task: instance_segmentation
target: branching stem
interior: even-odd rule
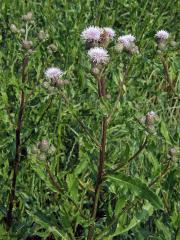
[[[141,145],[140,146],[138,150],[130,157],[126,163],[120,163],[109,173],[113,173],[119,170],[123,167],[131,162],[135,159],[136,159],[139,154],[144,150],[147,145],[148,139],[147,141],[147,137],[145,137],[145,139]]]

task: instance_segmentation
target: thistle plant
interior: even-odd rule
[[[52,3],[32,3],[24,3],[23,9],[30,5],[35,12],[29,11],[16,21],[5,8],[6,4],[2,4],[2,11],[7,11],[5,21],[8,26],[0,36],[3,60],[6,64],[2,68],[4,72],[1,76],[2,84],[0,95],[2,102],[2,127],[0,134],[2,136],[0,164],[0,177],[2,196],[0,200],[0,231],[3,239],[35,239],[90,240],[141,239],[158,238],[177,239],[179,233],[178,202],[179,172],[178,167],[179,163],[178,130],[177,118],[179,109],[177,96],[178,78],[176,71],[176,43],[174,42],[173,31],[159,30],[155,33],[153,28],[158,27],[160,14],[155,11],[149,16],[157,16],[153,21],[138,21],[138,28],[136,24],[138,12],[144,14],[151,4],[145,4],[142,11],[133,13],[130,19],[126,20],[128,14],[122,12],[132,3],[121,4],[122,10],[109,11],[114,3],[107,2],[107,6],[97,5],[92,17],[88,14],[83,14],[84,9],[92,7],[93,3],[68,4],[65,0],[60,3],[53,2],[55,9],[50,7]],[[86,23],[92,20],[94,24],[82,30],[84,25],[84,18]],[[1,39],[8,39],[3,47]],[[63,6],[59,15],[58,6]],[[102,19],[106,19],[103,26],[95,25],[104,23]],[[166,27],[170,30],[170,20]],[[114,27],[105,26],[105,22]],[[117,16],[122,16],[122,23]],[[131,20],[135,22],[131,25]]]
[[[170,43],[174,42],[171,38],[170,34],[167,31],[163,30],[159,30],[161,31],[157,31],[157,34],[156,32],[155,36],[157,43],[157,47],[158,45],[160,59],[163,66],[164,73],[165,79],[165,90],[171,94],[175,94],[175,92],[174,88],[176,83],[175,80],[177,79],[172,79],[171,75],[170,77],[169,65],[169,61],[168,50],[170,48],[170,44],[174,48],[177,46],[175,44],[171,44]]]
[[[18,170],[21,158],[21,134],[23,122],[23,117],[25,109],[25,103],[26,99],[24,87],[28,80],[27,77],[27,71],[29,60],[29,50],[31,50],[32,46],[32,42],[28,40],[28,37],[29,31],[31,27],[31,23],[28,22],[32,20],[32,13],[29,12],[27,15],[23,16],[23,20],[27,21],[26,22],[25,24],[26,26],[25,35],[22,39],[22,43],[23,57],[22,65],[21,80],[20,84],[22,85],[22,89],[20,92],[19,99],[20,99],[19,103],[19,107],[16,126],[16,145],[15,156],[13,166],[13,174],[11,187],[8,204],[7,215],[5,219],[8,228],[10,228],[12,223],[13,217],[13,215],[12,215],[16,190],[16,184],[18,172]],[[11,30],[12,32],[17,32],[17,28],[16,31],[15,30],[15,26],[11,24]]]
[[[12,179],[7,208],[7,213],[4,219],[8,229],[10,229],[13,221],[13,212],[14,204],[16,196],[16,189],[18,173],[20,168],[23,149],[28,149],[25,145],[32,136],[34,134],[34,130],[30,131],[28,136],[24,137],[22,134],[27,103],[32,93],[27,90],[27,88],[30,88],[30,82],[28,77],[28,73],[29,69],[28,66],[31,59],[33,53],[38,45],[34,46],[34,42],[31,40],[31,35],[30,33],[33,28],[34,24],[33,13],[29,11],[27,14],[22,16],[21,28],[19,28],[13,24],[10,25],[10,29],[16,36],[20,42],[20,48],[19,50],[22,56],[21,73],[19,84],[20,88],[19,95],[19,102],[17,114],[16,127],[15,141],[16,143],[15,156],[13,161],[12,174]],[[46,76],[52,80],[50,84],[54,87],[61,85],[59,78],[62,73],[59,69],[53,68],[46,71]],[[39,145],[39,147],[41,150],[46,148],[46,140]],[[45,114],[42,115],[37,123],[37,127],[42,120]],[[42,153],[41,158],[45,160],[45,156],[44,159]],[[41,34],[42,36],[42,31]],[[34,150],[35,152],[35,147]]]

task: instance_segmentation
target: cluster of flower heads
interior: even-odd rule
[[[21,46],[24,51],[25,49],[28,53],[32,53],[33,42],[27,39],[27,35],[24,40],[22,40]],[[14,24],[11,24],[10,26],[10,30],[14,33],[21,34],[19,35],[23,35],[25,34],[26,36],[27,27],[25,30],[25,27],[19,28]],[[33,14],[32,12],[28,12],[27,14],[22,16],[22,20],[24,20],[21,22],[27,24],[28,23],[32,25],[33,23],[34,25]]]
[[[54,146],[55,145],[50,144],[47,140],[43,140],[39,142],[34,146],[32,147],[31,152],[33,154],[35,154],[38,159],[41,160],[45,161],[49,155],[53,155],[54,154],[56,150]]]
[[[115,32],[112,28],[108,27],[102,28],[95,26],[91,26],[87,28],[81,33],[81,38],[85,41],[86,45],[86,46],[89,50],[88,55],[91,60],[93,64],[103,64],[107,63],[109,58],[108,51],[105,49],[108,45],[111,39],[112,41],[115,36]],[[121,51],[125,50],[132,53],[136,53],[138,52],[138,48],[135,44],[135,38],[134,36],[129,34],[129,35],[120,36],[118,39],[118,42],[116,46],[117,50]]]
[[[63,80],[62,77],[64,73],[64,72],[59,69],[60,68],[54,67],[50,67],[52,68],[48,68],[45,72],[45,76],[47,80],[43,84],[43,86],[51,92],[51,91],[53,92],[55,88],[58,88],[63,86],[69,83],[67,80]]]
[[[27,21],[25,22],[32,21],[33,15],[33,13],[32,12],[28,12],[28,13],[22,16],[22,20]]]
[[[27,54],[28,53],[31,54],[35,51],[35,47],[33,47],[33,41],[32,41],[26,38],[28,38],[28,33],[31,28],[32,27],[27,28],[27,24],[30,25],[34,25],[35,23],[33,12],[27,12],[27,14],[23,15],[21,19],[22,19],[20,27],[19,27],[13,23],[11,24],[10,25],[10,29],[12,33],[17,34],[22,38],[21,46],[21,50],[25,50]],[[49,35],[48,32],[42,29],[37,33],[37,38],[42,42],[44,42],[48,40],[49,39]],[[57,44],[53,43],[52,43],[47,46],[47,50],[48,54],[52,54],[58,51],[58,47]]]
[[[95,26],[89,26],[91,27],[87,27],[81,34],[81,37],[86,44],[86,46],[89,51],[88,50],[88,55],[94,65],[98,65],[107,63],[109,58],[108,51],[105,49],[108,45],[111,39],[112,41],[115,35],[115,31],[111,28],[108,27],[102,28]]]
[[[108,45],[110,41],[114,39],[115,35],[115,31],[111,28],[107,27],[101,28],[97,26],[89,26],[91,27],[87,27],[81,34],[81,37],[86,44],[86,46],[89,51],[88,50],[88,55],[93,63],[96,64],[104,64],[108,62],[109,56],[107,50],[105,49]],[[117,38],[116,48],[119,52],[124,51],[125,51],[131,54],[139,53],[138,47],[137,47],[135,42],[136,40],[135,36],[134,36],[130,34],[126,35],[123,35]],[[169,39],[169,34],[168,32],[164,30],[159,30],[155,35],[156,40],[157,38],[158,47],[162,49],[164,48],[167,43],[168,37]]]

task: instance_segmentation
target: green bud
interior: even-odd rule
[[[17,33],[18,31],[18,30],[15,24],[12,24],[11,23],[10,28],[13,33]]]

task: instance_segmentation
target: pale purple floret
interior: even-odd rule
[[[45,74],[46,78],[51,79],[55,79],[60,78],[63,74],[63,73],[60,69],[55,67],[50,67],[52,68],[48,68],[45,72]]]
[[[100,28],[96,26],[89,26],[91,27],[87,27],[81,34],[81,37],[83,40],[88,42],[93,41],[99,41],[100,39],[101,32],[101,28]]]
[[[155,35],[156,38],[162,40],[167,40],[169,37],[169,33],[168,32],[164,30],[159,30],[161,31],[158,31]]]
[[[152,116],[156,116],[156,113],[154,111],[150,111],[149,113],[148,111],[148,115]]]
[[[98,64],[102,63],[106,63],[108,61],[109,57],[107,50],[104,49],[104,48],[94,47],[96,48],[91,48],[88,52],[88,54],[91,60],[96,63]]]
[[[120,43],[125,47],[127,47],[135,41],[135,37],[133,35],[129,34],[128,35],[124,35],[119,37],[118,40],[119,44]]]

